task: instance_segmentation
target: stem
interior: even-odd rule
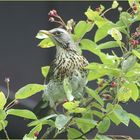
[[[129,136],[123,135],[107,135],[108,137],[115,138],[124,138],[128,140],[133,140],[133,138]]]
[[[108,9],[101,14],[101,16],[103,16],[109,11],[113,9],[111,8]]]
[[[15,104],[16,99],[15,99],[9,103],[5,108],[6,111],[11,105],[12,107],[14,103]]]
[[[11,140],[10,139],[6,130],[2,123],[1,124],[2,126],[7,140]]]
[[[65,23],[63,19],[59,16],[57,16],[58,20],[59,18],[60,20],[63,24],[66,29],[66,27],[67,25]]]
[[[45,132],[45,134],[40,138],[43,139],[47,139],[47,138],[52,131],[56,129],[52,127],[51,127],[47,129],[50,129]]]
[[[9,82],[6,82],[7,88],[7,98],[6,99],[8,100],[10,93],[10,87]]]

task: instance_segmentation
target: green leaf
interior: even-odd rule
[[[95,42],[98,42],[99,41],[108,35],[108,31],[112,28],[115,27],[115,24],[114,24],[110,22],[105,24],[104,25],[97,29],[96,34],[95,32],[95,37],[94,38]]]
[[[115,41],[109,41],[105,43],[103,43],[97,46],[97,49],[107,49],[112,48],[119,47],[117,42]]]
[[[95,127],[97,124],[97,122],[91,119],[81,118],[76,118],[75,120],[77,125],[84,133]]]
[[[80,102],[79,101],[75,101],[73,102],[67,102],[63,104],[63,107],[67,110],[72,110],[78,107]]]
[[[1,109],[0,110],[0,121],[3,120],[5,120],[7,115],[5,111]]]
[[[99,132],[100,133],[104,133],[109,129],[110,125],[110,119],[107,117],[105,117],[98,125],[97,127]]]
[[[74,97],[72,94],[72,88],[70,82],[69,84],[69,80],[70,79],[66,78],[63,80],[63,84],[64,90],[66,94],[67,98],[69,101],[73,101]]]
[[[112,4],[112,9],[114,9],[118,7],[119,3],[115,0],[114,0]]]
[[[36,140],[37,138],[36,137],[32,138],[33,137],[28,137],[27,133],[23,138],[23,140]]]
[[[45,123],[49,123],[49,119],[52,118],[57,117],[57,114],[52,114],[46,117],[44,117],[38,120],[33,121],[27,125],[30,126],[28,127],[34,126]]]
[[[135,101],[138,99],[139,95],[139,91],[137,86],[135,85],[137,84],[131,83],[130,83],[128,87],[130,89],[131,93],[131,98]]]
[[[114,111],[111,111],[111,110],[113,110],[114,106],[110,103],[107,104],[107,108],[106,108],[108,110],[108,112],[110,112],[107,116],[110,118],[111,121],[117,125],[119,125],[121,123],[120,119],[117,117],[116,113]],[[110,111],[111,111],[111,112]]]
[[[100,27],[106,23],[109,22],[101,16],[100,17],[100,13],[96,11],[94,11],[89,7],[85,13],[85,14],[89,20],[93,21],[98,27]]]
[[[122,69],[125,73],[126,72],[133,66],[134,66],[134,65],[136,62],[136,57],[132,55],[131,54],[128,58],[121,63]]]
[[[87,87],[86,88],[86,92],[91,96],[98,102],[99,102],[103,107],[104,103],[102,99],[96,92],[91,89]]]
[[[93,52],[97,50],[95,50],[97,45],[95,42],[94,42],[88,39],[82,39],[80,43],[82,45],[80,46],[83,50],[87,50]]]
[[[27,136],[31,138],[32,138],[36,137],[34,135],[35,132],[40,132],[42,129],[42,124],[40,124],[36,126],[31,130]]]
[[[24,109],[9,109],[7,112],[8,115],[12,115],[25,118],[30,119],[36,120],[38,118],[36,116],[32,111]]]
[[[116,76],[120,76],[121,72],[121,70],[117,68],[113,68],[113,65],[107,64],[109,65],[105,64],[93,63],[90,63],[89,65],[84,68],[91,70],[88,75],[88,79],[89,81],[97,79],[106,75],[118,77]]]
[[[0,92],[0,109],[3,109],[5,104],[6,104],[6,98],[3,92],[1,90]]]
[[[114,110],[113,110],[115,114],[120,121],[127,126],[129,125],[130,118],[128,113],[124,110],[123,109],[120,105],[116,105],[114,108]]]
[[[36,36],[36,38],[41,39],[49,38],[47,37],[49,36],[45,34],[40,31],[39,31]]]
[[[80,39],[82,39],[84,35],[92,29],[93,25],[92,23],[84,21],[79,21],[76,25],[74,29],[74,31],[75,37],[77,41]]]
[[[47,48],[54,47],[55,46],[51,39],[49,38],[45,38],[45,39],[41,41],[38,45],[39,47],[43,48]]]
[[[9,121],[4,120],[1,120],[0,123],[0,132],[2,130],[7,126],[8,122]]]
[[[137,84],[131,83],[124,83],[120,89],[119,90],[117,96],[118,96],[118,100],[121,101],[126,101],[124,102],[128,101],[131,97],[135,102],[138,98],[139,96],[139,91],[136,85]]]
[[[94,110],[92,111],[93,115],[94,115],[100,118],[102,118],[104,114],[103,113],[96,110]]]
[[[129,113],[130,118],[139,128],[140,126],[140,117],[137,117],[136,115]]]
[[[59,130],[61,130],[68,122],[71,118],[72,117],[68,117],[62,114],[61,114],[57,116],[55,122],[55,127]]]
[[[114,140],[104,135],[101,135],[97,134],[95,138],[97,140]]]
[[[45,79],[47,77],[50,67],[51,66],[43,66],[45,67],[41,67],[41,70],[42,74],[44,77]]]
[[[139,60],[140,58],[140,53],[138,51],[134,50],[132,50],[132,52]]]
[[[45,89],[45,86],[44,85],[36,84],[29,84],[21,88],[16,92],[15,97],[17,99],[24,99],[29,97],[37,93],[38,92],[39,92]]]
[[[67,129],[68,135],[68,139],[74,139],[81,136],[83,134],[81,132],[74,128],[69,128]]]
[[[80,113],[86,111],[86,109],[85,108],[79,107],[79,103],[81,103],[79,101],[76,101],[72,102],[67,102],[63,104],[63,107],[70,112],[76,113]]]
[[[120,17],[119,19],[122,24],[127,27],[127,26],[131,26],[130,25],[133,21],[130,14],[127,12],[121,12]]]

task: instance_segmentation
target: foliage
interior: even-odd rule
[[[84,20],[80,21],[74,26],[73,20],[68,21],[66,25],[64,22],[56,12],[55,10],[52,10],[52,15],[60,19],[60,22],[68,31],[72,35],[73,39],[81,51],[86,50],[90,52],[94,55],[98,56],[101,62],[91,62],[85,69],[89,70],[88,80],[91,81],[95,80],[99,86],[93,90],[93,88],[85,87],[85,91],[87,95],[84,99],[79,100],[75,100],[71,93],[73,92],[69,83],[68,84],[68,79],[65,79],[63,83],[65,92],[66,92],[67,101],[62,104],[63,112],[59,112],[58,114],[51,114],[43,118],[39,119],[37,117],[34,113],[28,110],[15,109],[11,109],[18,99],[22,99],[27,98],[45,89],[45,85],[35,84],[30,84],[23,87],[16,92],[15,99],[11,103],[7,105],[7,99],[1,90],[0,95],[0,130],[5,130],[7,123],[7,116],[12,115],[34,120],[28,124],[28,127],[33,127],[31,131],[23,137],[24,140],[31,139],[37,139],[38,134],[42,129],[45,124],[50,128],[46,131],[45,139],[51,131],[55,129],[55,134],[53,138],[55,138],[60,134],[67,131],[67,138],[70,139],[81,139],[79,138],[87,139],[90,132],[94,130],[97,130],[93,138],[100,140],[102,139],[109,140],[116,138],[115,135],[106,135],[106,133],[109,129],[112,122],[117,126],[123,124],[128,127],[131,120],[140,128],[140,117],[128,112],[123,108],[122,103],[137,102],[140,98],[140,65],[139,61],[140,57],[140,47],[139,43],[140,39],[140,26],[135,28],[135,32],[130,29],[140,20],[140,6],[139,1],[135,1],[127,0],[130,5],[130,9],[126,11],[122,11],[122,9],[117,1],[113,1],[112,5],[108,10],[102,5],[95,10],[89,7],[85,13],[87,19],[85,22]],[[39,44],[40,47],[45,48],[53,47],[54,45],[50,38],[40,32],[35,36],[39,39],[43,39]],[[117,10],[117,7],[120,12],[120,14],[117,22],[113,22],[105,17],[107,12],[111,10]],[[86,38],[85,36],[88,32],[92,32],[92,28],[96,29],[95,35],[92,40]],[[46,66],[41,68],[42,75],[46,78],[49,68],[50,67]],[[121,56],[117,56],[113,48],[118,48],[122,55]],[[103,52],[107,49],[113,50],[111,54]],[[127,138],[130,136],[121,136],[120,134],[119,138]],[[105,37],[109,37],[109,41],[104,41]],[[54,21],[51,16],[51,21]]]

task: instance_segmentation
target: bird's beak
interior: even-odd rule
[[[40,30],[39,32],[48,36],[49,37],[53,37],[54,35],[48,31],[46,30]]]

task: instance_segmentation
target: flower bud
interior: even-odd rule
[[[35,133],[34,131],[34,135],[36,138],[39,134],[39,132],[37,130]]]
[[[117,85],[118,84],[114,81],[111,82],[111,87],[116,87]]]
[[[4,81],[7,83],[11,82],[10,81],[10,78],[7,77],[7,79],[6,77]]]
[[[52,17],[50,17],[49,20],[50,22],[54,22],[54,18]]]
[[[49,16],[53,16],[54,17],[58,16],[57,11],[53,9],[54,10],[51,10],[48,14]]]

